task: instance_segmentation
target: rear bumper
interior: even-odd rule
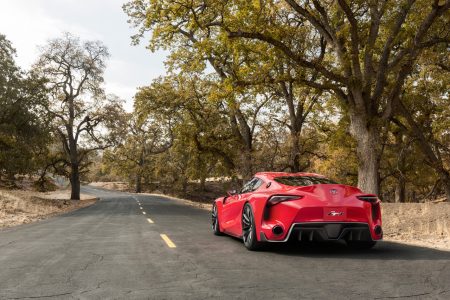
[[[301,241],[324,241],[339,240],[362,241],[373,241],[370,229],[368,223],[356,222],[303,222],[301,223],[293,223],[288,232],[283,240],[269,240],[263,231],[260,232],[260,241],[267,242],[286,242],[291,239]]]

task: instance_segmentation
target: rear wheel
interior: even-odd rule
[[[347,244],[350,248],[355,249],[362,250],[369,249],[373,248],[376,244],[376,241],[347,241]]]
[[[212,212],[211,217],[212,215],[212,229],[214,234],[217,235],[222,235],[222,233],[220,230],[218,214],[217,207],[215,203],[213,205]]]
[[[245,247],[249,250],[256,250],[260,248],[262,243],[257,241],[256,230],[255,223],[252,210],[251,205],[247,203],[244,207],[242,217],[242,236],[244,244]]]

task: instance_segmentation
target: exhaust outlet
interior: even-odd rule
[[[282,234],[284,230],[283,229],[281,226],[277,225],[272,228],[272,232],[276,235],[278,235]]]
[[[374,230],[374,232],[378,235],[382,234],[382,230],[381,226],[377,225]]]

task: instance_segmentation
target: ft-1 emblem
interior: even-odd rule
[[[330,216],[340,216],[344,215],[344,212],[332,211],[327,214]]]
[[[332,195],[336,195],[338,191],[335,189],[331,189],[330,192]]]

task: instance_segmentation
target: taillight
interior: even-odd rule
[[[357,196],[358,199],[364,201],[372,203],[374,203],[378,201],[378,197],[377,196],[369,195],[364,195],[360,196]]]
[[[277,204],[281,202],[296,200],[303,198],[303,196],[299,195],[273,195],[275,196],[271,196],[267,202],[267,206],[272,206]]]
[[[372,203],[372,220],[375,221],[380,218],[380,204],[378,203]]]

